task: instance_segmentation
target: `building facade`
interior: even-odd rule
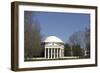
[[[46,38],[42,43],[45,43],[43,44],[44,50],[44,55],[46,59],[49,58],[47,59],[52,59],[63,58],[64,56],[64,42],[62,40],[55,36],[50,36]]]

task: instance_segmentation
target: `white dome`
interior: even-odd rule
[[[50,36],[46,38],[43,42],[55,42],[64,43],[62,40],[55,36]]]

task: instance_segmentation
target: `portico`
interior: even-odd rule
[[[62,55],[63,51],[63,50],[59,48],[45,48],[45,58],[52,58],[50,59],[55,58],[59,58],[63,57],[63,53]]]

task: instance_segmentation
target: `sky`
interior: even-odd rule
[[[89,14],[77,13],[65,13],[51,12],[40,12],[36,11],[38,12],[34,12],[35,16],[38,21],[40,25],[40,27],[41,35],[45,37],[43,38],[45,38],[52,35],[57,37],[61,39],[62,41],[67,42],[68,42],[69,37],[75,32],[80,31],[86,30],[84,29],[90,25],[90,15]]]

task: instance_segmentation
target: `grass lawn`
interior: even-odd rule
[[[30,61],[45,61],[58,60],[66,60],[77,59],[81,59],[79,57],[75,56],[71,57],[73,56],[67,56],[69,57],[57,58],[54,59],[41,57],[35,58],[30,58],[24,61],[27,61],[25,62]]]

